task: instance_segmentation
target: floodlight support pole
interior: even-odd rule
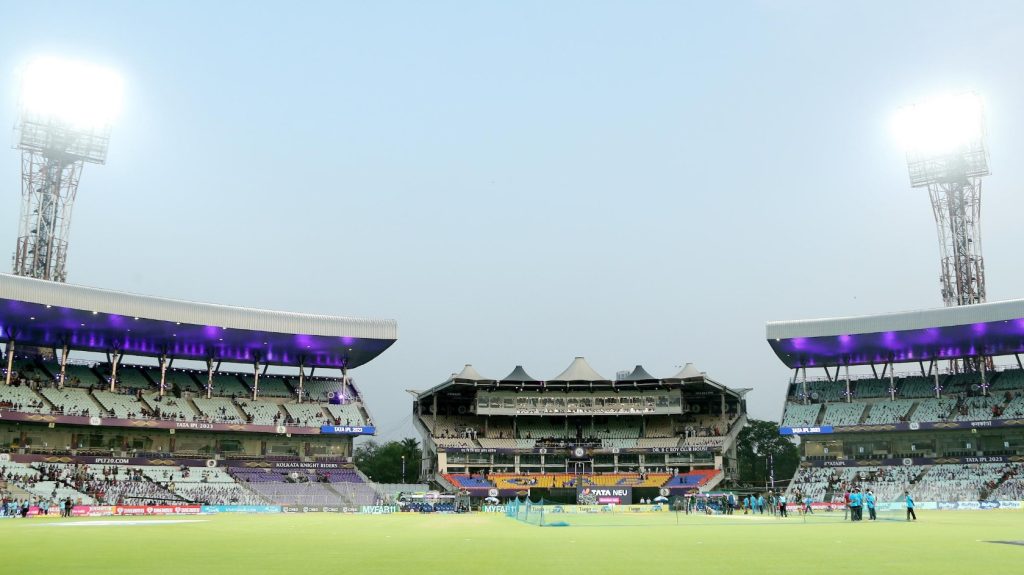
[[[894,372],[894,366],[892,363],[893,360],[890,358],[888,366],[889,368],[889,372],[890,386],[889,388],[891,401],[895,401],[895,395]]]
[[[985,372],[986,364],[985,357],[981,356],[978,356],[978,361],[980,369],[981,380],[980,384],[983,396],[988,396],[988,386],[986,378],[986,370]]]
[[[66,381],[66,370],[69,354],[69,347],[67,343],[62,344],[62,352],[61,357],[60,368],[59,389],[63,389],[65,385]]]
[[[207,399],[211,398],[212,392],[212,384],[214,372],[214,360],[212,357],[207,359],[208,375],[206,390],[206,397]]]
[[[158,359],[159,363],[160,370],[159,393],[159,397],[164,397],[166,390],[166,382],[167,360],[167,354],[161,354]]]
[[[304,371],[304,361],[300,359],[299,366],[299,376],[298,399],[298,403],[302,403],[304,396],[304,380],[305,376]]]
[[[937,399],[940,398],[941,392],[941,388],[939,380],[939,371],[937,368],[934,373],[934,386],[935,396]]]
[[[13,366],[13,362],[15,347],[15,341],[13,338],[9,338],[7,344],[7,349],[6,353],[7,357],[7,365],[5,377],[5,382],[7,386],[11,385]]]
[[[253,400],[256,400],[258,395],[258,388],[260,373],[260,366],[259,359],[254,360],[254,375],[253,396]]]
[[[342,395],[341,400],[343,404],[348,402],[348,398],[347,389],[348,383],[347,368],[344,364],[341,369],[342,375],[342,387],[341,391]]]
[[[847,403],[853,402],[852,401],[851,386],[850,382],[849,369],[849,363],[844,366],[845,370],[845,377],[846,395],[846,399]]]
[[[809,399],[807,385],[807,379],[806,366],[802,366],[802,388],[803,392],[804,404],[809,404]]]
[[[122,356],[121,352],[115,348],[112,352],[111,357],[111,371],[110,392],[115,392],[116,388],[117,370],[118,365],[120,360]]]

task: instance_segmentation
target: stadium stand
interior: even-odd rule
[[[103,415],[103,411],[97,402],[91,397],[86,389],[71,387],[65,387],[64,389],[50,388],[45,388],[41,390],[42,395],[57,408],[58,412],[67,415],[98,416]]]
[[[146,401],[150,407],[154,417],[161,419],[170,419],[184,421],[194,421],[198,414],[188,403],[187,399],[176,398],[172,395],[165,395],[161,397],[158,392],[146,397]]]
[[[284,377],[266,374],[259,377],[259,396],[264,397],[289,398],[296,396],[289,387]],[[251,390],[255,383],[254,375],[244,374],[237,374],[237,377],[241,379],[247,387]]]
[[[116,393],[105,390],[95,390],[92,394],[102,407],[115,417],[126,419],[147,418],[150,416],[145,405],[133,394]]]
[[[817,425],[819,415],[822,409],[821,404],[808,404],[788,403],[786,408],[783,420],[781,425],[785,427],[796,427]]]
[[[6,410],[31,413],[47,414],[51,412],[50,406],[38,395],[26,385],[0,385],[0,410]]]
[[[821,422],[824,425],[841,426],[854,425],[859,424],[865,410],[866,405],[858,402],[850,403],[836,403],[828,404]]]
[[[887,424],[905,421],[909,412],[914,405],[914,402],[909,400],[898,400],[894,401],[879,401],[870,404],[868,413],[864,421],[865,424]]]
[[[281,411],[279,404],[271,401],[261,400],[252,400],[239,398],[234,401],[247,417],[247,422],[262,425],[278,425],[283,421],[286,416]]]
[[[244,421],[243,417],[238,408],[229,398],[215,396],[210,398],[200,397],[194,397],[192,401],[200,413],[200,415],[210,421],[233,423],[240,423]]]

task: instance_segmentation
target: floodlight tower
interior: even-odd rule
[[[989,174],[982,101],[977,94],[967,93],[933,99],[902,109],[897,117],[896,128],[905,146],[911,186],[915,188],[926,187],[930,196],[940,244],[940,284],[944,304],[948,307],[986,302],[985,274],[981,238],[981,178]]]
[[[66,259],[72,209],[82,169],[85,163],[103,164],[106,160],[111,125],[120,103],[121,81],[113,72],[90,64],[42,57],[30,63],[25,69],[22,81],[21,107],[17,143],[22,155],[22,204],[18,238],[13,258],[13,274],[60,282],[66,281]]]

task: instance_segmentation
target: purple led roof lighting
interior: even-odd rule
[[[104,352],[119,348],[124,354],[156,356],[165,353],[177,358],[203,360],[209,357],[228,362],[252,363],[259,354],[260,362],[278,365],[297,365],[301,362],[310,367],[357,367],[373,359],[393,344],[394,340],[382,339],[294,334],[238,329],[225,329],[219,326],[197,325],[102,313],[96,314],[91,310],[78,310],[12,300],[0,299],[0,331],[5,337],[12,335],[18,345],[61,348],[66,342],[72,350]]]
[[[788,367],[849,365],[880,364],[890,361],[902,362],[984,355],[1006,355],[1024,352],[1024,318],[911,330],[814,337],[804,337],[774,340],[768,342],[779,357]]]

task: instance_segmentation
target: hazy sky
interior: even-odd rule
[[[296,311],[398,319],[401,339],[376,361],[353,372],[386,439],[410,432],[411,399],[403,390],[429,388],[468,362],[497,379],[521,362],[534,377],[552,378],[580,354],[607,378],[638,363],[662,377],[689,361],[730,387],[753,387],[748,406],[756,417],[778,418],[788,373],[764,341],[767,320],[861,314],[940,306],[938,245],[926,191],[910,189],[903,159],[888,127],[895,108],[939,92],[977,90],[988,104],[992,175],[985,180],[983,233],[990,301],[1024,296],[1024,268],[1020,260],[1024,138],[1024,4],[1017,2],[624,2],[60,2],[0,0],[0,126],[17,122],[16,68],[38,53],[72,56],[120,69],[126,85],[125,106],[114,132],[107,166],[86,166],[76,202],[69,255],[70,282],[168,297]],[[10,149],[0,157],[0,253],[14,249],[19,205],[19,153]]]

